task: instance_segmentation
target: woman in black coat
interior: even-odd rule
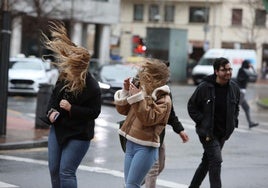
[[[99,116],[101,109],[101,95],[99,86],[96,80],[89,74],[88,69],[90,59],[90,55],[87,50],[72,43],[67,36],[66,30],[62,24],[52,23],[50,26],[50,30],[52,38],[50,41],[44,34],[44,43],[46,47],[54,52],[58,61],[56,64],[58,66],[60,73],[59,77],[48,104],[47,117],[51,124],[48,142],[49,171],[50,171],[52,187],[57,188],[64,187],[73,188],[77,187],[76,171],[78,167],[89,148],[90,142],[94,135],[95,119]]]

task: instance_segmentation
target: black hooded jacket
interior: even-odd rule
[[[198,85],[195,91],[190,98],[188,102],[188,112],[190,116],[196,124],[196,130],[197,134],[201,137],[205,137],[212,138],[215,136],[213,132],[214,130],[215,95],[215,91],[216,75],[211,75],[204,78],[203,82]],[[240,91],[238,85],[234,81],[230,80],[228,84],[229,84],[227,94],[226,104],[227,108],[226,113],[226,129],[224,137],[225,141],[229,138],[233,131],[235,127],[238,127],[239,102],[240,96]]]
[[[91,75],[92,74],[87,74],[86,81],[86,86],[81,93],[78,94],[78,96],[75,96],[70,93],[66,92],[63,88],[65,85],[64,81],[58,81],[51,95],[47,110],[53,108],[60,112],[58,119],[54,122],[52,126],[55,126],[56,136],[59,144],[63,144],[70,139],[85,140],[91,140],[94,136],[95,119],[98,117],[101,111],[101,94],[99,86],[97,82]],[[62,99],[66,99],[70,102],[72,106],[70,112],[68,112],[60,107],[59,104]]]
[[[246,60],[244,61],[243,61],[242,65],[239,70],[237,76],[236,80],[238,84],[241,89],[246,89],[247,87],[248,82],[254,82],[257,78],[257,76],[254,70],[255,69],[252,69],[253,71],[254,72],[250,71],[250,62]]]

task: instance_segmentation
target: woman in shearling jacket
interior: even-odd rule
[[[166,84],[169,77],[169,71],[167,66],[156,59],[145,59],[141,66],[138,76],[139,80],[139,85],[137,88],[128,78],[124,80],[124,88],[116,92],[114,98],[117,111],[121,114],[127,116],[124,123],[118,133],[127,139],[125,156],[124,169],[125,180],[126,188],[140,187],[143,180],[147,173],[158,158],[158,148],[160,145],[160,141],[159,134],[163,131],[168,120],[171,109],[171,105],[170,92],[169,88]]]

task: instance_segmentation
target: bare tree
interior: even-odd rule
[[[41,56],[43,52],[42,46],[40,42],[40,35],[41,31],[47,32],[47,26],[48,20],[55,19],[60,19],[64,18],[59,16],[62,15],[71,14],[62,8],[62,0],[26,0],[22,1],[14,0],[9,0],[9,4],[12,20],[19,17],[22,18],[22,47],[21,51],[27,55],[32,55]],[[27,54],[27,51],[31,48],[34,54]],[[13,27],[17,27],[14,24]]]
[[[257,16],[256,12],[259,10],[263,10],[264,9],[263,5],[262,0],[241,0],[240,3],[242,4],[246,4],[248,12],[243,13],[248,16],[244,20],[243,25],[238,35],[239,36],[244,40],[246,44],[251,45],[256,47],[254,48],[258,48],[261,46],[256,46],[257,43],[256,42],[259,36],[260,30],[263,28],[256,24],[256,20],[260,18],[255,17]]]

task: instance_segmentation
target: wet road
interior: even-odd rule
[[[256,99],[263,96],[267,95],[268,86],[250,85],[247,97],[252,108],[252,118],[259,122],[260,126],[251,130],[248,129],[243,111],[241,111],[239,118],[241,123],[230,139],[226,144],[223,151],[223,161],[222,175],[223,187],[232,188],[251,188],[268,187],[267,177],[268,163],[268,147],[264,144],[268,142],[268,111],[260,108],[256,105]],[[96,123],[96,133],[89,150],[80,167],[77,174],[80,188],[86,188],[90,187],[95,188],[123,187],[123,159],[124,155],[120,147],[118,134],[117,133],[118,126],[116,122],[124,118],[116,112],[113,106],[103,105],[101,114]],[[190,142],[183,144],[178,135],[174,134],[170,126],[167,126],[166,143],[166,167],[159,177],[157,187],[162,188],[186,188],[189,183],[198,164],[200,162],[202,149],[195,133],[193,121],[188,116],[186,107],[187,101],[196,86],[176,86],[171,87],[173,95],[175,110],[190,137]],[[24,188],[45,188],[50,187],[47,165],[47,148],[38,148],[36,149],[5,151],[0,151],[0,188],[1,188],[1,182],[11,184],[4,187],[10,187],[12,185]],[[9,109],[23,113],[30,118],[34,118],[35,115],[36,97],[21,97],[11,96],[8,103]],[[206,178],[202,187],[208,187],[208,178]]]

